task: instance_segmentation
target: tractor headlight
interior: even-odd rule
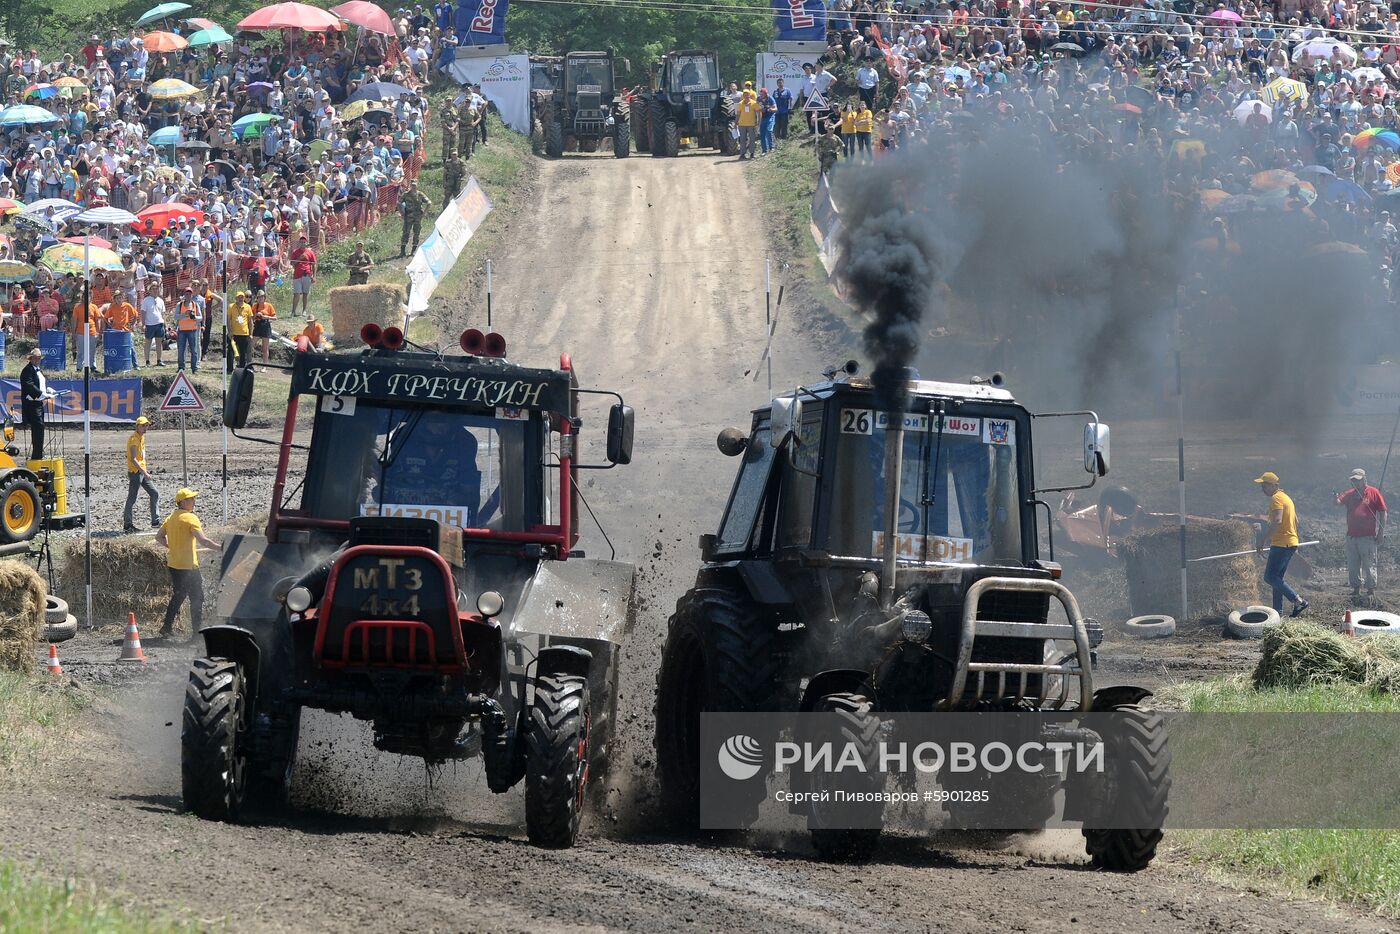
[[[905,613],[901,621],[901,636],[906,641],[918,643],[925,643],[931,634],[932,628],[932,621],[926,613],[918,610],[910,610]]]
[[[303,586],[295,586],[288,591],[286,597],[286,606],[291,612],[301,613],[306,611],[312,603],[312,595],[309,589]]]
[[[504,600],[500,593],[488,590],[480,594],[477,600],[477,608],[482,617],[492,618],[500,614],[504,607]]]
[[[5,441],[10,441],[14,440],[15,434],[15,430],[13,425],[7,425],[4,426],[3,432]]]

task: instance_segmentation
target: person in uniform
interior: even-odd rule
[[[1279,475],[1269,470],[1254,480],[1268,501],[1268,512],[1257,518],[1267,524],[1268,555],[1263,579],[1272,588],[1272,607],[1282,613],[1285,597],[1293,604],[1291,617],[1298,617],[1310,604],[1298,594],[1285,579],[1287,568],[1299,545],[1298,527],[1294,502],[1281,488]]]
[[[373,261],[365,249],[365,241],[357,241],[356,248],[347,261],[349,272],[348,285],[362,285],[368,283],[369,270],[373,265]]]
[[[459,154],[454,153],[451,159],[445,164],[444,175],[444,203],[450,202],[458,193],[461,189],[466,176],[466,165]]]
[[[411,234],[412,250],[416,251],[420,242],[422,221],[425,210],[431,206],[431,200],[419,189],[417,179],[414,179],[400,201],[399,208],[403,221],[399,257],[403,257],[408,253],[407,247]]]
[[[468,105],[465,109],[459,125],[458,150],[463,159],[470,159],[473,152],[477,133],[477,126],[482,118],[476,107]]]
[[[835,137],[832,126],[828,124],[817,141],[816,146],[820,169],[820,174],[830,175],[842,151],[842,142]]]
[[[459,117],[457,108],[450,100],[444,108],[441,116],[442,126],[442,160],[445,165],[457,154],[458,149]]]
[[[222,550],[223,544],[204,535],[202,524],[194,511],[197,492],[189,488],[182,488],[176,494],[177,508],[160,527],[156,537],[157,544],[168,549],[167,565],[172,583],[172,595],[167,607],[160,634],[165,637],[173,634],[174,621],[184,601],[189,600],[192,625],[196,634],[202,627],[202,615],[204,596],[198,549],[199,544]]]

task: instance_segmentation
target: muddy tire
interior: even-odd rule
[[[545,152],[546,144],[546,132],[543,124],[538,118],[532,119],[531,130],[531,142],[532,150],[537,154],[541,154]]]
[[[1132,873],[1146,868],[1152,861],[1163,835],[1161,829],[1168,812],[1170,754],[1162,716],[1154,710],[1134,704],[1124,704],[1109,708],[1124,719],[1123,726],[1109,735],[1105,759],[1109,763],[1108,788],[1109,798],[1104,801],[1105,813],[1113,813],[1116,823],[1130,822],[1135,829],[1083,829],[1086,851],[1095,867],[1110,871]]]
[[[721,586],[693,589],[681,598],[669,623],[658,679],[655,715],[658,778],[663,816],[678,830],[691,833],[699,829],[700,717],[706,711],[761,711],[778,709],[779,654],[777,621],[739,589]],[[763,783],[745,783],[752,796],[733,814],[741,824],[753,821],[767,792]]]
[[[668,154],[665,149],[664,126],[669,117],[669,112],[665,105],[659,100],[653,100],[649,103],[647,120],[650,142],[649,149],[653,157],[664,157]]]
[[[44,640],[51,643],[63,642],[71,639],[77,634],[78,622],[75,616],[71,614],[66,614],[64,620],[60,622],[47,622],[44,627],[43,636]]]
[[[737,108],[727,95],[721,94],[721,115],[718,131],[718,143],[717,147],[721,154],[727,156],[734,156],[738,154],[739,148],[738,141],[731,132],[737,121]]]
[[[275,754],[249,764],[246,799],[249,807],[255,806],[262,812],[278,812],[288,808],[292,780],[298,747],[301,716],[301,707],[295,707],[286,717],[286,722]]]
[[[1127,620],[1123,625],[1123,632],[1129,637],[1141,639],[1153,639],[1171,637],[1176,631],[1176,623],[1173,617],[1165,615],[1149,615],[1135,617]]]
[[[46,596],[45,619],[46,623],[62,623],[69,615],[69,605],[62,599],[52,595]]]
[[[38,491],[33,482],[22,476],[13,476],[0,486],[0,544],[12,544],[28,541],[39,531],[42,521],[42,509]]]
[[[662,125],[661,134],[665,150],[664,155],[668,157],[677,157],[680,150],[680,133],[678,125],[674,119],[666,119]]]
[[[639,98],[634,100],[630,109],[630,116],[629,121],[631,133],[636,150],[639,154],[649,152],[651,148],[650,128],[648,121],[650,106],[646,100]]]
[[[572,846],[578,834],[588,776],[589,700],[586,679],[574,675],[548,674],[537,679],[526,739],[526,821],[528,837],[537,846],[563,848]]]
[[[186,691],[182,723],[181,752],[182,793],[185,808],[205,819],[232,822],[239,817],[245,800],[247,769],[246,757],[241,747],[246,725],[248,705],[245,680],[239,663],[223,658],[196,658],[192,663]]]
[[[812,712],[830,715],[840,723],[829,735],[813,738],[817,742],[831,742],[839,748],[849,743],[856,750],[867,771],[860,773],[823,776],[809,786],[810,791],[883,792],[885,775],[878,768],[881,722],[874,712],[872,702],[863,695],[839,693],[821,697]],[[867,861],[874,852],[882,831],[881,827],[850,827],[828,826],[832,821],[820,804],[813,804],[808,811],[808,827],[813,847],[822,859],[837,861]],[[839,810],[840,823],[882,824],[883,818],[883,802],[861,802],[859,814],[851,804]]]
[[[627,158],[631,152],[631,136],[629,124],[621,122],[614,127],[613,148],[615,158]]]
[[[562,123],[555,121],[549,124],[545,142],[546,155],[551,158],[559,158],[563,156],[565,142],[564,129]]]
[[[1249,606],[1241,610],[1232,611],[1228,616],[1225,628],[1227,633],[1239,639],[1257,639],[1262,638],[1266,630],[1280,625],[1280,614],[1271,607],[1261,606]]]

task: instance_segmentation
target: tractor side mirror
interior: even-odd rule
[[[626,465],[631,462],[634,433],[634,408],[621,403],[611,406],[607,431],[607,460],[612,464]]]
[[[721,453],[728,457],[738,456],[746,450],[749,440],[740,429],[731,427],[721,431],[717,438],[717,446]]]
[[[776,398],[772,401],[771,410],[769,444],[775,448],[781,447],[790,436],[795,434],[801,422],[802,410],[802,401],[794,396]]]
[[[253,396],[255,373],[250,367],[235,367],[229,378],[228,389],[224,402],[222,417],[224,426],[233,429],[241,429],[246,425]]]
[[[1108,474],[1110,466],[1110,427],[1106,424],[1095,421],[1086,424],[1083,437],[1083,462],[1085,471],[1102,478]]]

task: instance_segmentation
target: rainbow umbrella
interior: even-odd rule
[[[26,206],[24,202],[15,199],[0,197],[0,213],[11,214],[22,212]]]
[[[1395,131],[1377,127],[1373,127],[1360,132],[1353,137],[1352,148],[1357,151],[1363,151],[1372,145],[1379,145],[1394,150],[1400,150],[1400,136]],[[4,114],[0,114],[1,122]]]
[[[111,250],[68,243],[60,243],[45,250],[41,255],[41,262],[56,274],[72,273],[76,275],[82,275],[85,267],[92,271],[121,271],[123,267],[120,256]]]
[[[200,93],[200,89],[181,80],[172,78],[165,78],[152,83],[148,89],[150,96],[156,100],[167,100],[188,97]],[[0,114],[1,119],[4,114]]]
[[[36,269],[29,264],[21,261],[10,259],[2,259],[0,263],[0,283],[11,284],[27,281],[33,278]]]
[[[61,91],[55,85],[46,83],[39,83],[28,86],[23,93],[23,97],[41,100],[50,98],[58,95]]]

